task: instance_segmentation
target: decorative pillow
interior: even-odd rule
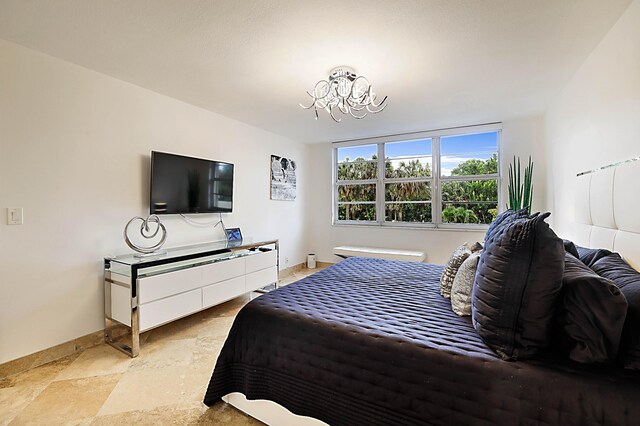
[[[440,280],[440,294],[446,298],[450,298],[451,288],[455,276],[463,262],[474,252],[482,249],[482,245],[479,243],[475,243],[472,245],[465,243],[458,247],[452,254],[446,264]]]
[[[577,257],[586,265],[590,267],[596,262],[601,259],[612,254],[612,252],[606,249],[594,249],[576,246],[579,256]]]
[[[611,280],[600,276],[569,253],[565,253],[565,265],[563,279],[563,285],[560,295],[556,315],[558,345],[563,352],[568,354],[569,358],[579,363],[606,363],[614,360],[617,355],[627,311],[627,302],[624,296]]]
[[[497,228],[492,238],[487,241],[479,262],[472,294],[472,318],[474,326],[487,345],[493,349],[502,359],[512,360],[535,356],[550,344],[555,306],[561,287],[564,264],[564,245],[545,221],[550,212],[532,217],[521,217]]]
[[[453,311],[460,316],[471,316],[471,295],[478,265],[481,253],[481,251],[476,251],[469,256],[461,265],[454,279],[451,290],[451,303]]]
[[[633,268],[622,259],[619,254],[614,253],[597,261],[591,268],[601,276],[610,279],[621,291],[626,298],[628,305],[624,326],[620,348],[620,359],[625,368],[634,369],[640,369],[640,273]]]
[[[499,214],[494,220],[493,220],[489,226],[485,235],[485,241],[488,241],[500,227],[517,219],[518,218],[527,216],[527,210],[523,209],[516,211],[512,209],[509,209]]]
[[[575,245],[572,241],[564,239],[563,242],[565,250],[565,252],[569,253],[577,259],[579,259],[579,254],[577,249]]]
[[[479,242],[476,242],[472,244],[468,244],[467,242],[467,245],[473,253],[480,251],[483,249],[483,244]]]

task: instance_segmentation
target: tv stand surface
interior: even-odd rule
[[[267,240],[254,242],[246,240],[240,244],[230,246],[226,241],[178,247],[150,256],[141,257],[131,254],[104,258],[105,324],[105,342],[132,357],[137,357],[140,347],[140,333],[154,328],[272,284],[277,287],[279,263],[279,240]]]

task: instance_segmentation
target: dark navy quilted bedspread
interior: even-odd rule
[[[611,369],[596,370],[539,361],[521,362],[503,362],[483,343],[467,318],[458,317],[451,309],[449,300],[441,297],[438,290],[442,266],[364,258],[350,258],[302,280],[256,298],[239,312],[219,357],[205,396],[205,404],[211,405],[228,393],[241,392],[249,399],[269,399],[297,414],[314,417],[333,425],[386,425],[419,424],[451,425],[466,424],[640,424],[640,379],[638,375]]]

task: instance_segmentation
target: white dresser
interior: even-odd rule
[[[140,333],[272,284],[278,285],[278,240],[268,240],[257,242],[247,242],[231,247],[225,242],[204,244],[170,249],[165,254],[141,257],[133,255],[118,256],[105,258],[105,342],[133,357],[138,355]],[[126,327],[124,335],[116,329]]]

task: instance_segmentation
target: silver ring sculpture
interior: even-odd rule
[[[167,237],[167,232],[165,227],[161,222],[157,215],[150,215],[145,219],[139,216],[133,217],[126,225],[124,231],[124,238],[127,245],[132,249],[140,253],[146,253],[144,254],[152,253],[160,249],[165,242]],[[141,220],[140,233],[145,239],[154,239],[162,229],[162,235],[159,242],[152,246],[141,246],[137,245],[130,240],[128,234],[128,229],[131,224],[137,220]],[[148,224],[155,223],[155,231],[151,232],[152,227]]]

